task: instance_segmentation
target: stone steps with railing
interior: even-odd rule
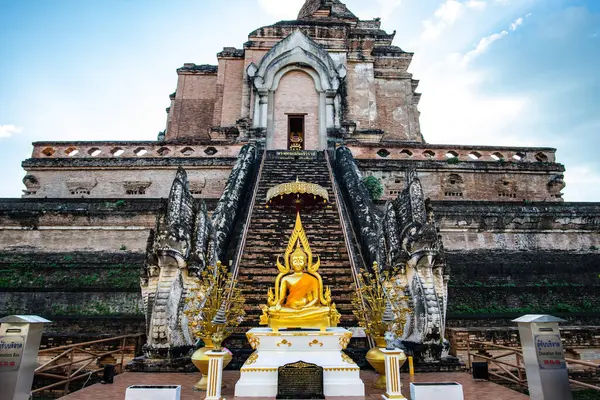
[[[298,179],[325,187],[329,193],[329,201],[324,208],[303,212],[302,219],[313,254],[321,258],[321,267],[319,271],[323,278],[324,285],[331,287],[333,300],[342,315],[340,326],[355,326],[356,322],[353,316],[350,303],[353,289],[353,280],[336,203],[333,197],[332,186],[326,161],[322,153],[305,153],[297,159],[290,152],[268,152],[258,186],[257,197],[246,238],[246,243],[240,265],[238,279],[246,298],[247,317],[244,326],[257,326],[260,313],[260,306],[266,303],[267,291],[273,286],[277,271],[275,263],[278,255],[282,255],[285,250],[295,222],[293,210],[286,211],[277,209],[266,208],[266,192],[273,186]]]
[[[318,255],[321,260],[320,272],[324,285],[330,287],[333,301],[341,315],[340,327],[356,327],[357,322],[353,314],[351,301],[354,289],[354,281],[341,223],[327,163],[323,153],[317,152],[302,152],[300,157],[291,152],[269,151],[266,155],[258,185],[256,198],[245,240],[245,244],[239,266],[238,281],[246,300],[246,318],[235,334],[228,339],[226,344],[230,350],[234,350],[235,357],[229,368],[239,368],[251,351],[243,333],[253,327],[258,327],[261,313],[260,307],[267,303],[267,291],[273,287],[278,271],[276,266],[277,256],[283,256],[295,223],[295,210],[266,207],[266,197],[268,189],[279,184],[298,180],[317,184],[326,188],[329,194],[329,200],[326,205],[301,212],[302,222],[315,260]],[[366,343],[359,340],[356,347],[365,347]]]

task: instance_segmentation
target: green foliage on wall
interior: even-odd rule
[[[102,268],[80,268],[67,265],[63,268],[56,266],[44,269],[18,266],[10,264],[12,268],[0,268],[0,289],[40,289],[45,288],[78,289],[96,289],[101,288],[121,290],[133,290],[139,288],[139,265],[130,266],[121,264],[106,266]]]
[[[382,197],[384,189],[380,179],[376,177],[372,176],[362,177],[362,181],[368,191],[370,195],[373,200],[378,200]]]

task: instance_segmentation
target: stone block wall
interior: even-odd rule
[[[465,201],[469,200],[513,202],[528,203],[534,201],[563,202],[561,190],[566,186],[563,180],[564,167],[559,163],[531,161],[526,157],[537,149],[513,149],[499,148],[486,150],[489,154],[486,159],[484,149],[461,149],[461,146],[432,146],[428,148],[416,148],[382,147],[379,151],[384,157],[370,154],[374,147],[351,147],[363,176],[371,175],[380,179],[384,187],[383,200],[394,198],[405,188],[405,174],[407,169],[416,168],[424,188],[425,196],[433,200],[456,200]],[[512,161],[494,160],[495,153],[509,155]],[[537,155],[546,155],[548,160],[553,153],[546,149],[537,151]],[[425,159],[424,153],[433,154],[444,159]],[[479,159],[472,159],[467,155],[474,153],[480,155]],[[411,152],[403,160],[400,152]],[[459,157],[447,158],[448,154],[455,154]],[[519,161],[512,157],[519,155]]]
[[[23,198],[166,198],[168,194],[178,166],[184,166],[188,174],[193,195],[199,198],[212,199],[220,198],[241,146],[176,145],[172,143],[146,142],[122,144],[118,142],[62,143],[46,143],[35,143],[33,158],[24,161],[23,165],[27,173],[23,181],[26,187]],[[70,157],[65,152],[69,149],[78,153]],[[124,152],[117,156],[113,155],[113,149]]]
[[[38,199],[1,199],[0,204],[0,316],[15,314],[38,314],[54,322],[45,327],[46,332],[57,337],[78,337],[84,340],[130,333],[144,332],[144,317],[141,312],[140,271],[144,261],[146,246],[150,229],[154,227],[156,214],[161,205],[160,199],[115,200],[111,199]],[[214,210],[217,201],[207,201],[208,210]]]
[[[416,104],[413,105],[413,88],[411,79],[408,77],[405,79],[376,79],[376,87],[378,121],[377,128],[384,132],[383,140],[422,141],[419,122],[418,121],[418,112]]]
[[[347,90],[347,119],[355,122],[358,130],[365,129],[375,129],[378,119],[377,97],[374,83],[375,81],[374,77],[373,64],[366,62],[348,62],[348,73],[346,78]]]
[[[209,139],[209,133],[212,126],[216,98],[217,80],[217,66],[186,64],[178,70],[179,77],[169,125],[167,129],[167,140],[180,140],[184,138]]]
[[[467,340],[485,342],[507,347],[521,347],[517,324],[515,323],[510,327],[492,328],[480,327],[458,328],[449,328],[447,337],[451,344],[451,350],[455,356],[457,351],[463,351],[467,349]],[[587,349],[600,348],[600,328],[597,326],[572,326],[560,324],[561,338],[563,342],[563,346],[566,351],[571,353],[566,357],[577,357],[577,354],[573,354],[575,350],[579,355],[581,359],[587,359],[585,352],[581,352],[576,350]],[[471,349],[479,347],[471,344]]]
[[[217,80],[216,95],[216,100],[212,126],[223,127],[235,126],[236,122],[241,118],[243,89],[245,69],[244,66],[244,51],[231,48],[225,48],[223,52],[219,53],[219,71]]]
[[[471,326],[511,326],[510,320],[527,313],[547,313],[565,318],[573,325],[591,325],[600,319],[600,203],[535,203],[529,206],[501,203],[461,202],[432,202],[447,254],[447,262],[450,268],[448,326],[466,327]]]

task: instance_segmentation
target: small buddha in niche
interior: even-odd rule
[[[317,328],[324,330],[328,327],[337,325],[339,321],[339,314],[331,300],[330,289],[324,291],[322,280],[317,271],[320,265],[320,259],[312,265],[312,257],[306,236],[302,227],[299,214],[297,214],[296,226],[285,254],[285,265],[281,264],[278,257],[277,266],[280,272],[276,279],[274,289],[269,290],[268,306],[262,306],[263,314],[260,321],[261,325],[268,325],[276,332],[281,328]]]
[[[297,151],[303,150],[302,149],[302,145],[303,139],[300,132],[295,132],[291,134],[290,141],[290,150]]]

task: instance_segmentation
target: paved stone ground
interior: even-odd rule
[[[199,378],[199,374],[173,374],[167,373],[161,374],[125,373],[116,377],[113,385],[104,385],[98,384],[61,398],[68,400],[109,400],[124,399],[125,391],[128,386],[135,385],[167,385],[177,384],[182,386],[182,400],[204,400],[204,394],[193,391],[192,387]],[[486,399],[503,400],[521,400],[528,399],[527,396],[491,382],[475,382],[469,374],[463,373],[426,373],[415,375],[415,382],[457,382],[463,385],[465,400],[482,400]],[[377,375],[373,372],[369,371],[361,371],[361,377],[365,383],[368,394],[364,397],[345,397],[344,400],[368,400],[381,399],[382,391],[371,388],[371,384]],[[224,377],[227,387],[223,392],[223,396],[229,399],[233,399],[234,386],[239,377],[239,372],[233,371],[226,371]],[[410,380],[408,374],[404,374],[402,378],[404,390],[403,394],[410,399],[409,388]],[[337,398],[327,398],[332,400]]]

